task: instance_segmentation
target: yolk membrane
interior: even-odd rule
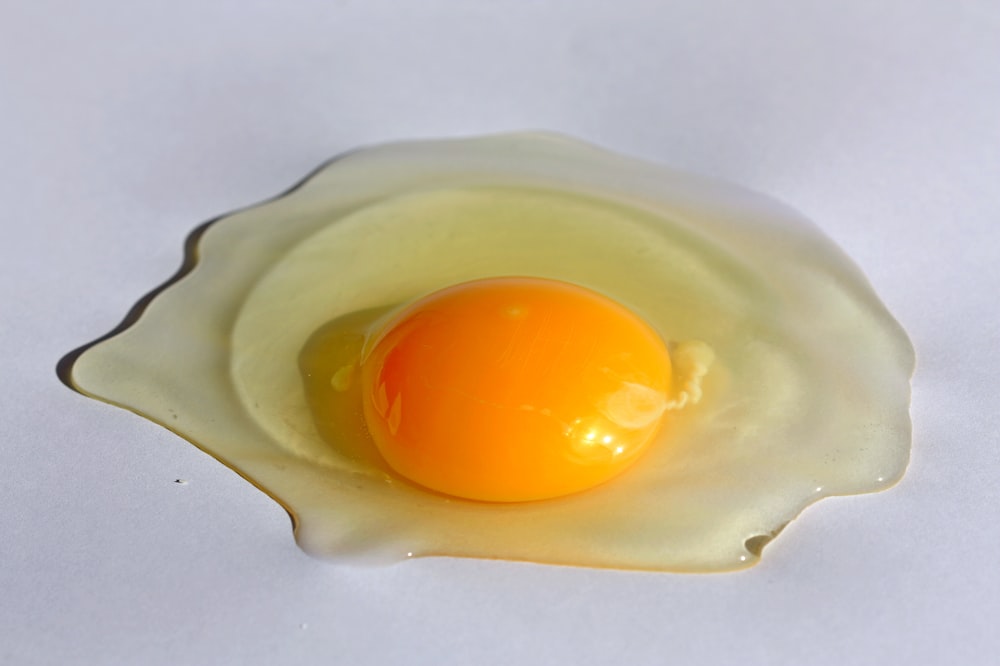
[[[671,360],[664,342],[646,322],[621,305],[597,293],[572,284],[540,278],[510,277],[485,279],[449,287],[418,300],[393,316],[368,344],[361,364],[364,417],[379,452],[394,471],[421,485],[442,493],[474,500],[511,502],[552,498],[593,487],[621,473],[645,450],[660,428],[671,387]]]

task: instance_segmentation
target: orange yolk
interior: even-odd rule
[[[514,277],[486,279],[452,286],[423,298],[395,315],[371,343],[362,364],[363,407],[368,428],[382,456],[396,472],[423,486],[453,496],[484,501],[520,501],[550,498],[587,489],[614,477],[633,463],[659,430],[670,390],[671,363],[665,344],[648,324],[618,303],[582,287],[547,279]]]

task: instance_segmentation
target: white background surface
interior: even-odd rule
[[[1000,4],[990,1],[881,1],[521,2],[123,2],[4,2],[0,8],[0,335],[0,664],[659,664],[779,664],[994,663],[1000,648],[999,498],[1000,358]],[[133,415],[74,394],[57,381],[53,366],[64,352],[109,330],[141,295],[176,270],[186,232],[209,217],[272,196],[335,153],[365,143],[523,128],[554,129],[692,171],[732,180],[782,199],[808,214],[860,264],[916,344],[920,364],[913,384],[914,455],[907,477],[889,493],[822,501],[767,547],[762,565],[743,573],[701,576],[599,571],[500,562],[427,559],[371,570],[311,560],[296,548],[285,512],[229,470],[173,435]]]

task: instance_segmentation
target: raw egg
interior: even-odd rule
[[[825,496],[870,492],[895,484],[905,470],[910,447],[909,382],[915,359],[909,340],[856,267],[808,221],[779,203],[737,188],[610,153],[563,136],[516,134],[472,139],[402,143],[355,152],[330,163],[278,199],[235,213],[199,231],[186,274],[156,296],[131,326],[75,355],[67,379],[78,391],[129,409],[170,428],[254,482],[291,512],[299,545],[314,555],[361,562],[385,562],[426,555],[490,557],[572,565],[677,571],[718,571],[742,568],[758,560],[762,547],[807,506]]]

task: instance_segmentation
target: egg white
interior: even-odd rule
[[[568,139],[543,135],[508,135],[475,139],[397,144],[354,153],[329,165],[288,196],[230,216],[213,226],[201,240],[199,264],[191,274],[158,297],[132,329],[84,353],[74,368],[73,379],[83,391],[134,410],[176,430],[265,489],[294,515],[298,542],[314,555],[381,561],[420,555],[480,556],[576,565],[683,571],[739,569],[757,560],[761,547],[804,507],[825,496],[876,491],[897,482],[905,469],[910,445],[909,379],[913,366],[912,346],[855,266],[809,223],[784,206],[742,190],[623,157]],[[326,323],[361,311],[390,307],[457,282],[498,275],[531,275],[575,282],[613,297],[645,318],[670,342],[697,340],[711,348],[717,360],[703,380],[701,404],[678,412],[650,452],[623,476],[594,490],[555,500],[510,505],[469,502],[429,493],[393,476],[369,457],[352,455],[363,435],[354,424],[338,436],[319,432],[306,399],[297,361],[306,341]]]

